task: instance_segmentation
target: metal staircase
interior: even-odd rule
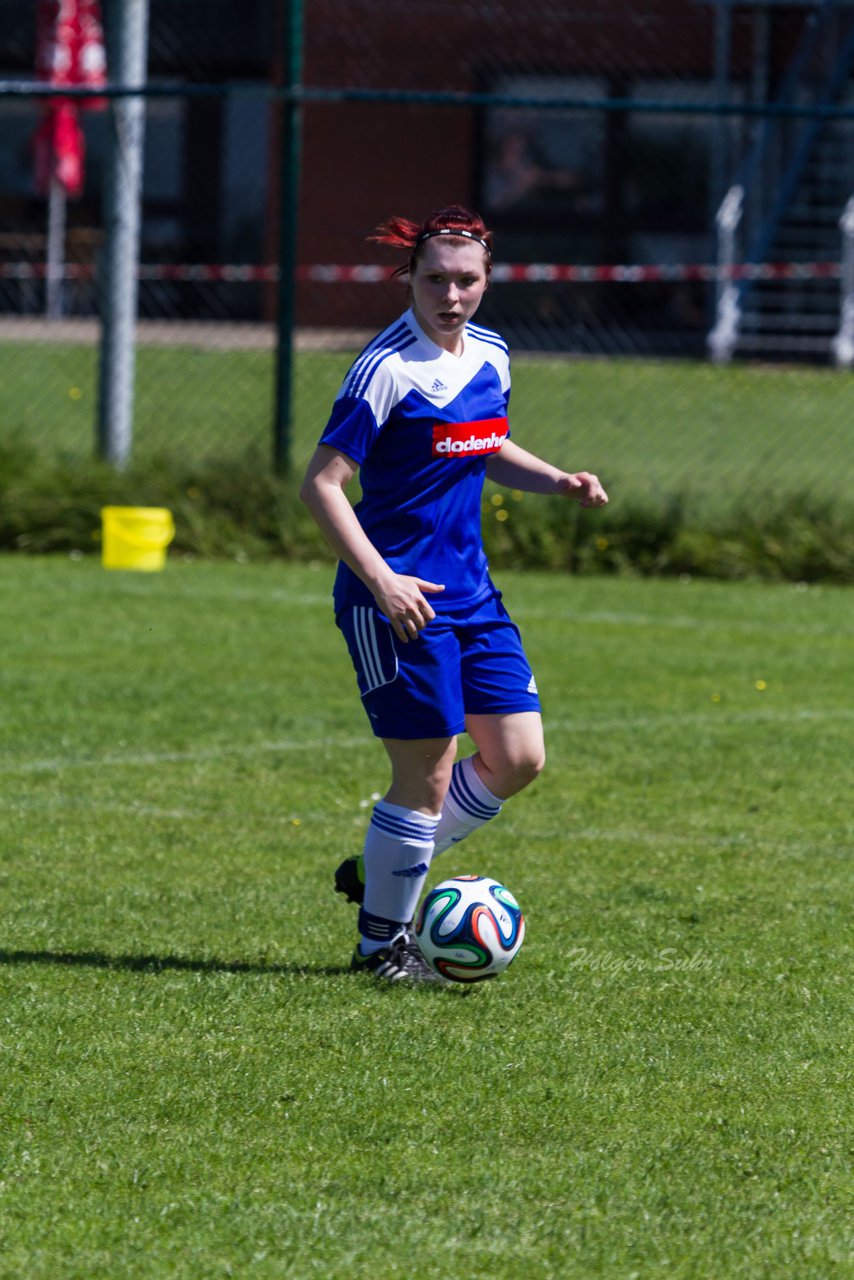
[[[819,357],[827,355],[840,324],[840,285],[838,275],[821,275],[820,267],[838,267],[842,242],[840,219],[854,188],[854,122],[838,121],[827,124],[816,140],[804,166],[792,198],[776,225],[765,260],[775,264],[799,264],[816,270],[779,279],[757,280],[743,298],[736,354]]]
[[[775,103],[781,110],[766,120],[754,145],[742,163],[718,215],[720,279],[717,322],[708,339],[710,353],[719,363],[739,355],[792,359],[839,358],[843,291],[851,266],[842,259],[852,251],[850,242],[854,188],[854,120],[833,112],[854,105],[854,16],[826,3],[805,28],[801,45],[780,85]],[[813,114],[787,114],[787,107],[807,107]]]

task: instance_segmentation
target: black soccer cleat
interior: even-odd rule
[[[364,899],[365,888],[364,879],[364,856],[360,854],[355,856],[348,857],[339,865],[334,874],[334,883],[335,891],[344,895],[347,901],[362,906]]]
[[[447,980],[442,977],[427,964],[413,937],[407,930],[403,930],[385,947],[367,956],[362,956],[357,945],[354,951],[350,966],[352,971],[366,973],[380,980],[391,982],[445,984]]]

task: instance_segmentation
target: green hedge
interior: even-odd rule
[[[748,578],[837,583],[854,583],[854,508],[840,500],[828,505],[809,495],[764,496],[732,500],[728,507],[705,510],[688,495],[669,493],[622,498],[619,480],[611,484],[613,502],[605,509],[585,512],[574,503],[487,488],[484,499],[484,537],[494,567],[542,568],[579,573],[633,573],[647,575],[691,575],[731,580]],[[264,458],[186,467],[164,461],[120,474],[101,464],[45,463],[21,450],[0,451],[0,550],[24,552],[98,552],[103,505],[168,506],[175,517],[176,535],[170,554],[217,558],[313,560],[330,557],[324,541],[296,495],[297,481],[273,476]]]

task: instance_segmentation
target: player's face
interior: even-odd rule
[[[458,354],[462,351],[464,326],[476,311],[488,283],[485,251],[481,245],[469,241],[438,237],[426,241],[421,248],[410,276],[413,309],[419,324],[431,339],[452,354]]]

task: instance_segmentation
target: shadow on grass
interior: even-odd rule
[[[112,955],[102,952],[75,952],[48,950],[0,950],[0,965],[21,965],[36,964],[140,972],[177,971],[285,976],[324,977],[338,976],[351,973],[349,966],[318,966],[294,964],[239,961],[227,961],[216,958],[200,959],[170,955]]]
[[[199,959],[170,955],[112,955],[99,951],[81,952],[46,950],[0,950],[0,966],[49,965],[63,967],[75,967],[155,974],[170,971],[218,974],[222,973],[313,978],[348,976],[366,983],[368,975],[354,974],[349,965],[321,966],[272,962],[225,961],[217,958]],[[460,996],[468,995],[477,984],[446,983],[416,984],[419,992],[451,992]],[[370,983],[374,990],[394,992],[398,984],[390,982]]]

